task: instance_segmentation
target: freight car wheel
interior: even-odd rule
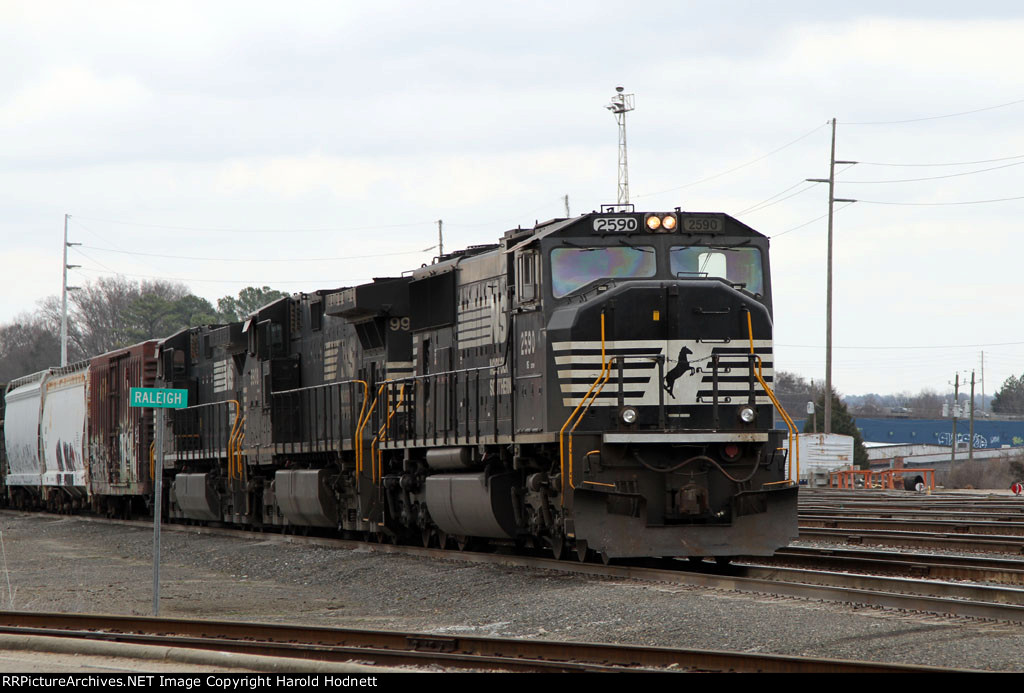
[[[586,561],[590,553],[586,541],[581,540],[576,542],[575,551],[579,562],[586,562]]]
[[[428,548],[431,546],[433,539],[433,531],[428,528],[423,528],[421,531],[421,540],[423,548]]]

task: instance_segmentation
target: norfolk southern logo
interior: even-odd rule
[[[748,342],[728,339],[708,340],[611,340],[602,345],[600,341],[556,341],[550,342],[564,407],[575,407],[589,395],[594,406],[619,406],[621,402],[635,406],[655,406],[708,405],[749,399],[752,393],[759,404],[771,403],[762,385],[754,379],[751,366],[762,366],[764,381],[772,382],[771,340],[755,340],[753,346],[758,359],[753,360]]]
[[[671,369],[666,375],[664,381],[664,388],[669,395],[675,399],[673,391],[675,381],[684,373],[688,371],[688,375],[694,375],[698,369],[690,365],[687,356],[694,354],[688,347],[684,346],[679,351],[676,366]]]

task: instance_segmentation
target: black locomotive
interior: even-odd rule
[[[321,527],[378,539],[463,546],[483,540],[549,547],[557,557],[571,551],[581,557],[765,555],[797,538],[796,488],[782,443],[785,434],[773,429],[771,288],[767,238],[725,214],[639,213],[628,205],[506,232],[498,244],[469,247],[405,275],[348,288],[296,295],[267,305],[241,323],[193,328],[163,340],[154,354],[157,386],[189,389],[189,406],[167,417],[163,459],[152,464],[164,474],[169,517],[260,526]],[[149,461],[138,455],[124,463],[147,483]],[[152,432],[141,423],[136,438],[150,439]]]

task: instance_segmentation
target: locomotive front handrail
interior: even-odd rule
[[[601,360],[602,368],[597,378],[563,425],[559,432],[560,477],[564,481],[560,485],[560,503],[564,508],[565,502],[565,485],[566,473],[564,434],[566,429],[602,379],[606,382],[610,373],[610,361],[606,363],[605,314],[602,310],[600,323],[601,331]],[[573,488],[571,450],[572,435],[570,432],[569,443],[569,478],[570,487]],[[576,423],[582,418],[582,413]],[[601,389],[605,386],[601,383]]]
[[[751,355],[751,359],[757,361],[757,369],[751,368],[751,372],[753,372],[786,423],[789,431],[790,451],[794,452],[789,462],[789,472],[790,480],[795,479],[799,482],[799,437],[795,423],[776,397],[774,393],[764,380],[762,376],[762,362],[760,357],[754,353],[754,345],[751,313],[747,310],[747,321]],[[796,477],[793,476],[793,463],[795,459]]]

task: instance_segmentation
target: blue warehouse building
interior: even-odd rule
[[[924,444],[950,446],[952,437],[952,422],[948,419],[858,418],[856,424],[865,442],[897,444]],[[974,449],[984,449],[1010,447],[1024,447],[1024,420],[1000,420],[976,419],[974,425]],[[960,418],[957,423],[957,440],[961,447],[967,446],[970,439],[970,421]],[[795,420],[798,430],[803,431],[805,420]],[[776,422],[776,428],[786,428],[783,422]],[[819,418],[819,432],[823,429]]]

